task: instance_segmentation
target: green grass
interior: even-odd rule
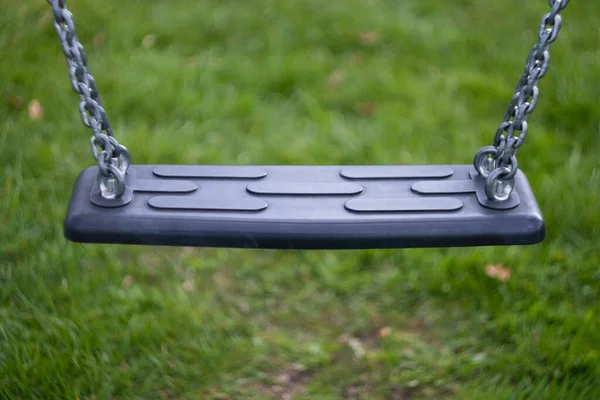
[[[72,186],[79,171],[92,164],[88,143],[90,133],[82,126],[46,1],[0,2],[0,314],[0,397],[8,399],[227,399],[232,398],[293,399],[600,399],[600,170],[597,159],[600,149],[600,2],[574,0],[564,12],[564,27],[552,50],[551,69],[540,85],[540,103],[530,118],[530,133],[519,155],[547,221],[547,239],[540,245],[525,247],[327,252],[191,249],[73,244],[63,238],[62,225]],[[491,142],[537,34],[539,19],[548,10],[547,1],[431,0],[334,0],[80,1],[68,2],[118,140],[131,149],[134,163],[349,164],[469,163],[476,149]],[[505,284],[485,275],[486,264],[502,264],[513,271]],[[37,98],[45,111],[40,120],[29,118],[27,105]],[[143,46],[146,36],[155,35],[153,46]]]

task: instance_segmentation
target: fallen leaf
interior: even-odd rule
[[[15,95],[9,97],[8,102],[11,106],[17,110],[22,110],[25,106],[25,102],[21,96],[17,96]]]
[[[142,46],[145,48],[150,48],[154,45],[156,40],[156,36],[153,34],[149,34],[144,37],[142,41]]]
[[[198,65],[197,58],[198,57],[188,57],[186,60],[186,65],[190,67],[194,67]]]
[[[361,342],[356,338],[350,338],[347,343],[348,345],[352,350],[356,358],[360,359],[364,357],[366,353],[365,349]]]
[[[326,88],[328,92],[334,92],[344,81],[346,76],[344,71],[340,70],[335,70],[329,77],[327,81]]]
[[[290,374],[286,373],[287,372],[282,372],[274,379],[277,384],[283,385],[287,384],[290,380]]]
[[[293,363],[291,366],[292,369],[297,372],[302,372],[306,370],[306,368],[303,364],[297,363]]]
[[[133,282],[133,277],[130,275],[126,275],[123,280],[121,285],[122,289],[127,289]]]
[[[190,292],[194,289],[194,285],[192,281],[190,280],[185,280],[182,284],[181,286],[184,291],[186,292]]]
[[[279,393],[283,392],[283,388],[282,387],[278,385],[275,385],[271,387],[271,390],[275,393]]]
[[[490,265],[485,265],[485,273],[490,277],[498,280],[502,282],[505,282],[510,279],[511,275],[511,270],[501,265]]]
[[[102,32],[98,32],[93,38],[93,43],[95,47],[100,47],[104,45],[105,41],[105,34]]]
[[[241,312],[246,314],[247,313],[250,311],[250,307],[248,303],[244,302],[243,302],[239,304],[239,308]]]
[[[338,342],[344,344],[348,343],[349,338],[350,340],[350,335],[346,333],[345,333],[338,338]]]
[[[375,113],[376,109],[376,103],[372,101],[369,102],[363,103],[362,103],[357,106],[357,110],[361,115],[366,116],[371,116]]]
[[[362,32],[360,35],[360,40],[362,44],[369,45],[375,44],[379,40],[379,36],[377,32],[371,31],[365,31],[367,32]]]
[[[386,337],[390,335],[392,331],[392,330],[389,326],[387,327],[381,328],[378,333],[378,336],[381,337]]]
[[[359,64],[363,62],[364,57],[362,52],[356,52],[351,55],[351,60],[356,63]]]
[[[36,98],[29,103],[28,107],[29,117],[33,120],[39,120],[43,117],[44,113],[43,107],[42,107],[40,103]]]

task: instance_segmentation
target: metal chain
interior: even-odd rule
[[[67,61],[70,80],[72,88],[80,96],[80,103],[79,110],[83,124],[92,130],[92,135],[90,143],[93,157],[97,160],[99,169],[98,178],[102,196],[108,199],[121,197],[125,190],[125,177],[130,161],[129,151],[114,139],[112,129],[102,105],[96,84],[87,66],[87,57],[83,48],[76,35],[74,22],[71,14],[66,7],[66,0],[47,0],[51,6],[53,13],[54,27],[59,37],[62,49]]]
[[[516,155],[518,149],[523,145],[528,131],[527,118],[534,110],[537,104],[539,95],[538,83],[547,73],[550,59],[549,52],[550,45],[557,39],[562,23],[560,13],[568,4],[570,0],[548,0],[551,11],[543,16],[540,24],[538,33],[539,41],[532,49],[527,59],[525,70],[517,85],[506,114],[495,135],[493,145],[484,147],[477,152],[474,158],[474,166],[479,174],[486,178],[486,195],[490,200],[503,201],[509,198],[514,186],[514,177],[518,170]]]
[[[570,0],[547,0],[552,10],[542,17],[538,33],[539,41],[532,49],[527,59],[525,70],[518,83],[506,114],[495,135],[493,145],[484,147],[477,152],[474,158],[474,166],[479,174],[486,178],[486,195],[490,200],[503,201],[509,198],[514,186],[514,177],[518,170],[516,155],[518,149],[523,145],[528,131],[527,118],[535,109],[539,95],[538,82],[546,75],[549,65],[549,47],[557,39],[562,23],[560,13],[567,5]],[[120,198],[125,190],[125,176],[130,160],[128,151],[113,138],[112,130],[100,99],[96,84],[87,67],[87,58],[83,48],[76,35],[72,15],[66,8],[66,0],[46,0],[52,7],[55,29],[60,39],[63,52],[67,60],[72,88],[80,97],[80,114],[84,125],[92,130],[93,134],[91,141],[92,154],[98,163],[99,171],[98,177],[102,196],[106,198]]]

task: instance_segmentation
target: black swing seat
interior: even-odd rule
[[[98,167],[89,167],[78,176],[65,221],[65,236],[75,242],[153,245],[283,249],[349,249],[480,246],[533,244],[544,240],[545,224],[527,179],[520,170],[515,177],[515,188],[507,202],[488,201],[484,192],[484,181],[471,165],[353,166],[229,166],[209,165],[187,166],[161,165],[132,165],[127,172],[127,192],[119,199],[110,201],[101,197],[97,180]]]

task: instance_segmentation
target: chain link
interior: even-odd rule
[[[550,46],[557,38],[562,25],[562,20],[559,14],[567,5],[570,0],[548,0],[551,11],[543,16],[538,31],[538,42],[528,55],[524,72],[519,80],[505,116],[496,132],[492,146],[485,146],[477,152],[474,158],[474,166],[479,174],[486,178],[486,195],[491,200],[503,201],[507,199],[514,186],[514,177],[518,170],[516,159],[517,150],[524,144],[528,131],[527,117],[535,110],[539,95],[538,83],[548,72],[550,57],[549,50]]]
[[[83,125],[92,130],[91,145],[92,155],[98,163],[99,171],[98,177],[103,198],[119,198],[125,191],[125,176],[129,163],[129,154],[126,148],[118,143],[114,138],[111,126],[102,105],[96,84],[87,66],[87,57],[83,47],[76,36],[75,27],[72,15],[66,7],[66,0],[46,0],[52,7],[54,26],[60,40],[62,50],[67,60],[69,76],[72,88],[80,97],[79,110]]]
[[[503,201],[509,197],[514,185],[514,177],[518,170],[516,155],[518,149],[523,145],[528,131],[527,118],[535,110],[539,95],[538,83],[547,73],[550,59],[549,50],[551,44],[557,39],[562,23],[560,13],[568,4],[570,0],[548,0],[551,11],[543,16],[538,31],[538,42],[528,55],[524,72],[519,80],[505,116],[496,132],[492,146],[485,146],[477,152],[474,158],[474,166],[479,174],[486,178],[486,195],[490,200]],[[55,29],[60,39],[62,50],[67,59],[69,75],[72,88],[80,97],[79,110],[83,124],[92,130],[93,134],[91,141],[92,154],[98,163],[99,171],[98,177],[103,196],[107,198],[118,198],[125,192],[125,175],[130,162],[128,150],[113,138],[112,129],[102,105],[96,84],[88,69],[86,54],[76,35],[72,14],[66,9],[66,0],[46,0],[52,7]]]

